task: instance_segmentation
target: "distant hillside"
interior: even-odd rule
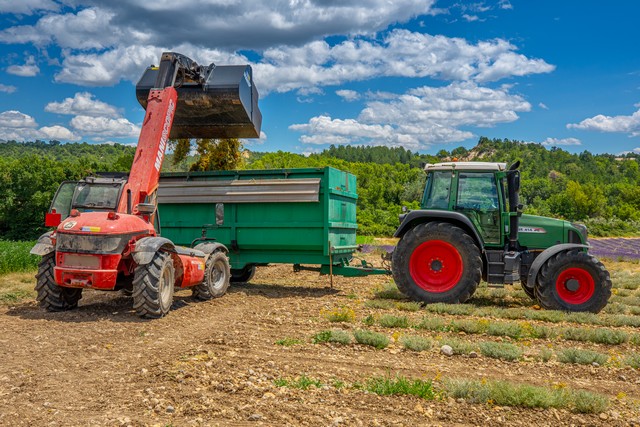
[[[637,155],[614,156],[607,154],[594,155],[588,152],[573,155],[561,149],[507,140],[480,138],[478,145],[470,150],[460,147],[430,155],[413,153],[405,148],[333,146],[318,154],[306,156],[286,152],[264,153],[248,153],[244,168],[257,169],[331,166],[354,173],[358,178],[358,221],[360,234],[391,235],[399,223],[397,217],[403,205],[413,209],[418,209],[426,177],[419,164],[455,160],[496,161],[510,163],[520,159],[523,178],[521,196],[527,212],[585,222],[593,235],[640,235],[640,173]],[[38,141],[25,143],[9,142],[0,144],[0,238],[23,239],[37,237],[43,230],[43,217],[60,182],[80,178],[99,171],[128,171],[135,151],[133,147],[121,145],[61,144],[56,141],[49,142]],[[187,170],[195,157],[189,157],[175,166],[169,153],[163,167],[164,171]]]

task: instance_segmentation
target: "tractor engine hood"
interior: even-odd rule
[[[523,214],[520,219],[518,230],[518,241],[521,246],[530,249],[545,249],[556,244],[571,243],[587,244],[586,227],[579,225],[575,225],[565,220],[551,218],[539,216]]]

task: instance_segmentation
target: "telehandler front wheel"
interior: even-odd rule
[[[432,222],[424,224],[420,224],[407,232],[399,242],[393,253],[392,262],[393,277],[399,290],[412,299],[429,303],[463,303],[473,295],[481,279],[482,271],[482,261],[478,247],[472,238],[461,228],[448,223],[438,222]]]
[[[586,252],[579,250],[572,250],[559,253],[550,258],[542,267],[536,282],[535,293],[541,307],[548,309],[571,311],[585,311],[597,313],[605,307],[611,295],[611,289],[612,285],[609,273],[601,262]]]
[[[193,294],[197,299],[204,300],[220,297],[225,294],[230,284],[231,272],[228,258],[224,252],[220,251],[216,251],[209,256],[205,265],[205,269],[204,282],[193,287]]]
[[[40,306],[48,311],[55,312],[65,311],[76,308],[80,299],[82,298],[82,288],[70,288],[58,286],[55,281],[54,275],[55,259],[55,252],[43,256],[38,266],[38,272],[35,276],[37,280],[35,288],[37,294],[36,299]]]
[[[133,288],[133,306],[136,312],[140,317],[147,318],[158,318],[162,317],[168,313],[171,307],[173,300],[175,272],[171,255],[165,252],[157,252],[152,259],[150,263],[137,266],[134,273]]]

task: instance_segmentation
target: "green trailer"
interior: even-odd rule
[[[168,173],[162,174],[157,195],[160,230],[161,235],[180,245],[190,246],[212,239],[227,246],[234,281],[245,281],[251,278],[256,266],[281,263],[294,265],[294,269],[316,270],[323,274],[358,276],[373,274],[389,274],[389,270],[375,269],[365,263],[356,267],[350,265],[356,250],[356,204],[357,200],[356,177],[352,174],[329,167],[316,168]]]

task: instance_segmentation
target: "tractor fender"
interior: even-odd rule
[[[406,214],[401,216],[401,224],[394,234],[394,237],[402,237],[408,231],[416,225],[433,221],[442,220],[453,224],[459,226],[471,235],[481,250],[484,248],[483,241],[476,229],[468,217],[458,212],[435,210],[413,210]]]
[[[53,231],[48,231],[39,237],[34,247],[30,250],[30,254],[42,256],[46,255],[55,251],[55,247],[52,242],[51,237]]]
[[[201,243],[195,246],[194,249],[201,251],[208,255],[218,251],[222,251],[223,253],[228,254],[228,250],[226,246],[220,243],[216,242],[209,242],[205,243]]]
[[[539,272],[544,263],[553,256],[561,252],[577,248],[589,249],[589,245],[567,243],[552,246],[543,251],[541,254],[536,257],[529,270],[527,281],[527,287],[533,290]]]
[[[145,265],[151,262],[152,258],[159,249],[164,248],[172,251],[175,250],[175,244],[166,238],[155,236],[157,237],[146,237],[141,239],[136,242],[135,248],[132,252],[132,256],[137,265]]]

